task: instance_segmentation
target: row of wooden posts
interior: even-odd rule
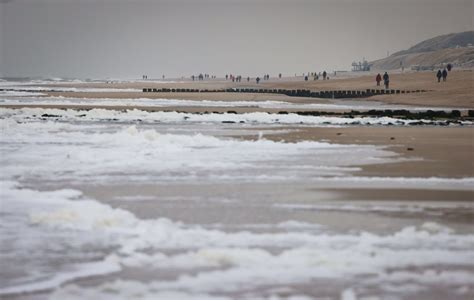
[[[358,98],[369,97],[374,95],[393,94],[401,94],[427,92],[424,90],[409,90],[387,89],[377,89],[355,90],[343,90],[321,91],[314,91],[302,89],[293,90],[281,89],[262,89],[240,88],[216,89],[195,89],[173,88],[164,88],[160,89],[152,88],[143,88],[143,92],[148,93],[226,93],[254,93],[277,94],[281,94],[296,97],[335,98]]]

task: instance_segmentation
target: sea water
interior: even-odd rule
[[[469,229],[460,230],[433,220],[426,212],[448,208],[455,212],[472,210],[471,203],[355,203],[340,205],[329,202],[318,202],[318,188],[408,188],[470,191],[474,182],[473,178],[401,178],[359,177],[355,174],[363,165],[395,162],[405,160],[381,146],[361,145],[341,145],[315,141],[290,143],[267,140],[258,130],[278,124],[283,124],[340,125],[348,120],[289,115],[276,116],[262,113],[199,115],[161,112],[92,110],[88,111],[37,109],[0,109],[1,218],[0,229],[0,296],[29,295],[41,299],[312,299],[392,298],[396,299],[431,298],[434,291],[451,298],[469,299],[474,294],[474,236]],[[349,217],[365,219],[373,224],[357,229],[343,219]],[[384,118],[360,118],[360,122],[379,124],[398,121]],[[416,220],[396,218],[399,212],[416,213]],[[243,128],[253,137],[249,139],[232,138]],[[382,231],[378,226],[384,223],[392,224]]]

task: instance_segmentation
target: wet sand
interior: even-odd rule
[[[271,129],[294,129],[296,132],[265,135],[265,131],[263,130],[265,138],[278,141],[283,140],[290,142],[309,140],[327,141],[340,144],[366,144],[386,146],[388,150],[398,153],[405,158],[418,160],[385,164],[363,166],[361,171],[354,175],[365,176],[404,177],[448,177],[453,178],[474,177],[474,129],[470,127],[428,127],[360,126],[335,128],[313,127],[296,128],[286,127]]]
[[[283,183],[274,184],[250,183],[209,185],[205,184],[164,184],[112,187],[77,187],[87,195],[117,207],[121,207],[131,211],[141,218],[154,218],[158,215],[181,220],[187,223],[207,224],[217,222],[237,224],[284,221],[290,215],[267,210],[268,203],[281,203],[295,199],[300,203],[349,203],[355,201],[369,201],[373,203],[391,201],[413,203],[466,201],[471,202],[474,198],[474,190],[443,190],[415,188],[387,188],[347,187],[341,186],[336,189],[322,185],[318,185],[288,181]],[[388,150],[394,152],[407,161],[359,166],[360,171],[353,171],[350,175],[367,177],[446,178],[457,178],[474,177],[474,129],[467,127],[404,127],[380,126],[334,127],[292,127],[255,128],[249,129],[249,134],[231,136],[243,139],[258,139],[259,132],[263,132],[263,137],[270,140],[292,142],[307,140],[322,141],[340,144],[362,144],[383,146]],[[342,216],[351,218],[354,212],[326,212],[318,221],[334,228],[346,229],[361,226],[361,229],[370,229],[372,225],[357,218],[347,222],[333,221],[334,216]],[[470,225],[473,221],[474,210],[466,210],[462,216],[457,212],[444,221]],[[127,195],[131,196],[138,195],[160,199],[162,205],[155,207],[154,201],[124,202],[110,199]],[[391,212],[391,218],[402,218],[399,224],[403,224],[404,212]],[[299,219],[309,221],[314,218],[313,214],[300,213]],[[449,210],[440,209],[440,213],[449,215]],[[182,201],[178,199],[192,199],[199,194],[199,199]],[[173,199],[168,202],[163,203],[163,199]],[[225,199],[217,202],[211,199]],[[207,199],[203,204],[201,199]],[[256,198],[260,204],[255,203]]]

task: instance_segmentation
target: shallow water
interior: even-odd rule
[[[20,298],[57,299],[287,299],[354,299],[358,297],[392,299],[432,299],[436,298],[471,299],[474,293],[474,237],[470,223],[443,220],[443,212],[462,214],[473,210],[472,204],[464,202],[397,202],[343,201],[334,190],[358,187],[384,189],[394,188],[471,191],[474,179],[426,178],[367,178],[354,175],[363,165],[396,162],[404,159],[382,147],[366,145],[341,145],[310,141],[290,143],[268,141],[252,127],[272,127],[277,121],[264,114],[244,116],[246,124],[221,124],[222,120],[233,115],[206,115],[194,119],[190,116],[170,113],[116,112],[97,110],[86,112],[32,109],[15,110],[1,109],[0,116],[2,137],[0,142],[1,188],[0,295]],[[251,141],[227,137],[244,128],[259,138]],[[286,122],[314,120],[299,116],[289,116]],[[371,118],[370,122],[386,122],[382,119]]]
[[[141,94],[141,90],[129,89],[123,89],[103,88],[99,89],[85,88],[75,88],[63,89],[51,88],[51,91],[64,92],[136,92],[138,97],[132,99],[120,98],[79,98],[58,96],[56,97],[51,97],[44,93],[36,92],[32,88],[32,92],[26,92],[21,90],[0,92],[0,104],[13,105],[33,105],[37,106],[58,105],[77,106],[94,104],[102,106],[157,107],[225,107],[229,108],[236,107],[249,107],[267,109],[290,109],[323,110],[397,110],[422,111],[431,110],[436,111],[467,110],[466,108],[432,107],[422,107],[388,104],[374,101],[354,100],[349,99],[343,100],[325,100],[325,103],[316,103],[309,101],[306,103],[295,103],[284,101],[265,100],[259,101],[225,101],[170,99],[156,99],[146,98],[146,94]],[[35,88],[39,91],[45,91],[41,88]]]

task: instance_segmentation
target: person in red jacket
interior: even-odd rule
[[[379,72],[376,77],[376,80],[377,86],[380,86],[380,81],[381,83],[382,78]]]

